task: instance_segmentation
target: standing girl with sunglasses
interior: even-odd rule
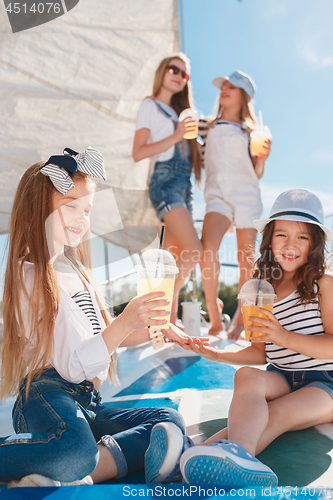
[[[154,292],[132,299],[122,313],[113,320],[109,316],[89,269],[89,218],[93,203],[95,186],[90,176],[105,179],[103,157],[95,150],[89,148],[85,152],[78,154],[68,149],[69,155],[51,157],[48,162],[40,162],[33,165],[25,172],[19,184],[13,206],[3,305],[4,327],[1,370],[1,398],[18,394],[13,413],[13,423],[16,434],[0,439],[0,482],[11,482],[10,486],[54,486],[62,482],[73,482],[90,475],[84,482],[99,482],[143,469],[145,452],[148,447],[151,429],[156,422],[172,421],[184,431],[183,419],[179,413],[169,408],[116,408],[103,405],[98,391],[108,375],[115,378],[113,354],[119,345],[132,345],[149,340],[147,327],[152,324],[151,300],[155,298],[153,318],[166,314],[160,306],[167,306],[169,301],[163,299],[163,292]],[[187,336],[173,332],[173,340],[186,341]],[[164,325],[166,319],[154,319],[154,324]]]
[[[220,265],[218,251],[223,237],[230,228],[236,227],[238,267],[240,272],[239,289],[250,276],[256,233],[252,220],[261,216],[262,205],[258,180],[262,177],[266,160],[270,152],[270,141],[266,140],[265,151],[254,157],[249,153],[249,134],[256,124],[252,101],[256,88],[251,77],[240,71],[236,71],[229,77],[218,77],[213,80],[213,84],[220,89],[219,106],[216,118],[208,124],[208,132],[205,147],[205,166],[206,178],[205,191],[206,211],[202,232],[202,240],[204,251],[204,257],[201,263],[201,271],[208,312],[212,324],[209,333],[215,335],[223,330],[221,315],[221,302],[218,295]],[[238,307],[228,333],[228,338],[238,338],[244,327],[240,306]]]
[[[149,186],[149,193],[152,204],[159,219],[164,222],[166,228],[163,247],[175,255],[179,271],[175,284],[174,298],[171,313],[171,322],[175,323],[177,317],[178,299],[179,292],[186,278],[202,256],[202,245],[193,226],[192,214],[193,210],[193,186],[190,178],[193,171],[199,184],[201,173],[201,160],[195,139],[189,140],[183,139],[186,120],[179,122],[177,117],[185,109],[191,107],[191,100],[189,82],[189,64],[187,58],[182,54],[163,59],[156,70],[153,88],[153,96],[143,101],[137,115],[136,131],[133,147],[133,157],[136,162],[149,157],[152,161],[154,169]],[[190,130],[187,126],[186,131]]]

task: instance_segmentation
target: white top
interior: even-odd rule
[[[299,293],[295,290],[290,295],[278,302],[274,303],[273,312],[281,325],[288,330],[305,335],[317,336],[325,333],[320,310],[319,302],[306,304],[301,304]],[[266,355],[269,362],[274,366],[286,371],[321,370],[333,371],[333,359],[316,359],[285,348],[269,342],[266,342]]]
[[[246,129],[236,123],[219,120],[209,131],[206,142],[205,162],[206,178],[207,184],[218,185],[228,191],[227,186],[241,183],[258,185],[258,178],[255,172],[249,153],[249,137]]]
[[[52,353],[48,362],[65,380],[74,383],[79,383],[86,379],[97,377],[103,381],[107,378],[110,356],[102,335],[99,333],[94,335],[93,325],[82,309],[76,304],[59,280],[58,282],[60,295],[59,310],[55,321],[54,334],[54,343]],[[106,328],[92,285],[80,274],[81,277],[90,293],[95,311],[102,331]],[[25,261],[23,268],[23,274],[28,294],[32,292],[34,277],[34,264]],[[31,349],[28,348],[27,357],[32,352],[34,340],[33,333],[29,328],[28,322],[29,316],[29,304],[22,294],[22,316],[27,319],[26,336],[31,344]]]
[[[178,122],[178,116],[174,109],[167,105],[159,101],[154,101],[146,97],[143,101],[138,111],[136,125],[136,131],[145,128],[150,130],[148,141],[148,144],[157,142],[170,136],[175,132],[173,120]],[[174,154],[174,145],[172,147],[150,158],[154,163],[157,161],[165,161],[171,159]],[[156,102],[172,117],[170,118],[157,108]]]

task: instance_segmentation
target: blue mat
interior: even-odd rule
[[[52,488],[0,488],[0,500],[15,499],[64,499],[77,500],[111,498],[117,500],[137,497],[158,498],[185,497],[198,498],[237,498],[242,496],[248,498],[286,498],[302,500],[309,498],[333,500],[332,439],[320,433],[316,427],[303,431],[288,433],[279,437],[257,457],[276,472],[279,478],[279,488],[242,488],[238,490],[222,490],[178,484],[172,485],[145,485],[143,472],[127,476],[124,484],[124,479],[110,481],[101,485]],[[202,441],[227,425],[227,413],[232,393],[235,368],[226,364],[212,363],[200,357],[183,355],[173,348],[169,352],[178,354],[159,363],[154,359],[154,366],[142,360],[146,369],[134,380],[122,389],[115,390],[113,399],[106,403],[109,406],[129,407],[166,406],[177,409],[187,409],[190,416],[195,413],[197,420],[196,430]],[[133,367],[144,351],[143,347],[142,350],[133,350]],[[323,487],[311,487],[312,483],[323,476]],[[132,351],[128,350],[124,359],[128,371],[128,361]],[[118,361],[121,371],[122,355]]]

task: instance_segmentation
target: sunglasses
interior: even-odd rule
[[[174,65],[170,65],[168,66],[167,66],[166,70],[168,70],[170,74],[174,74],[176,75],[180,72],[183,79],[187,81],[185,82],[188,82],[190,77],[189,74],[182,70],[176,66]]]

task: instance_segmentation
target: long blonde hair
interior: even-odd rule
[[[47,243],[45,221],[53,211],[53,197],[56,191],[49,179],[38,170],[46,162],[38,162],[28,168],[22,177],[16,192],[11,216],[8,258],[5,279],[3,303],[3,333],[0,399],[17,393],[21,378],[25,376],[28,365],[27,389],[28,391],[33,376],[45,368],[52,352],[55,320],[59,309],[59,291],[56,273],[53,267]],[[109,326],[111,319],[91,275],[91,261],[88,235],[83,243],[76,248],[69,251],[69,258],[89,282],[94,286],[105,323]],[[28,291],[25,286],[23,266],[26,261],[34,264],[34,277],[32,289]],[[25,360],[28,344],[26,337],[26,324],[34,336],[33,351]],[[73,181],[80,179],[88,181],[89,177],[85,174],[78,171],[73,175]],[[27,318],[22,315],[22,300],[28,301]],[[109,370],[111,381],[115,375],[115,368],[112,360]]]
[[[185,63],[188,73],[190,70],[190,64],[188,59],[185,54],[179,53],[163,59],[156,70],[153,85],[153,94],[156,98],[161,89],[166,70],[172,60],[177,59]],[[188,81],[181,92],[174,94],[171,99],[171,106],[179,116],[184,109],[192,107],[192,100],[191,83]],[[195,176],[196,180],[200,185],[202,162],[195,138],[188,141],[189,142],[191,157],[191,166]]]
[[[244,89],[240,89],[242,98],[242,105],[240,113],[240,119],[241,123],[244,123],[249,130],[253,129],[257,123],[257,121],[254,110],[254,106],[252,100],[248,100],[247,94]],[[216,122],[222,118],[223,108],[220,103],[220,93],[218,99],[218,109],[216,117],[211,121],[209,122],[209,126],[214,126]]]

